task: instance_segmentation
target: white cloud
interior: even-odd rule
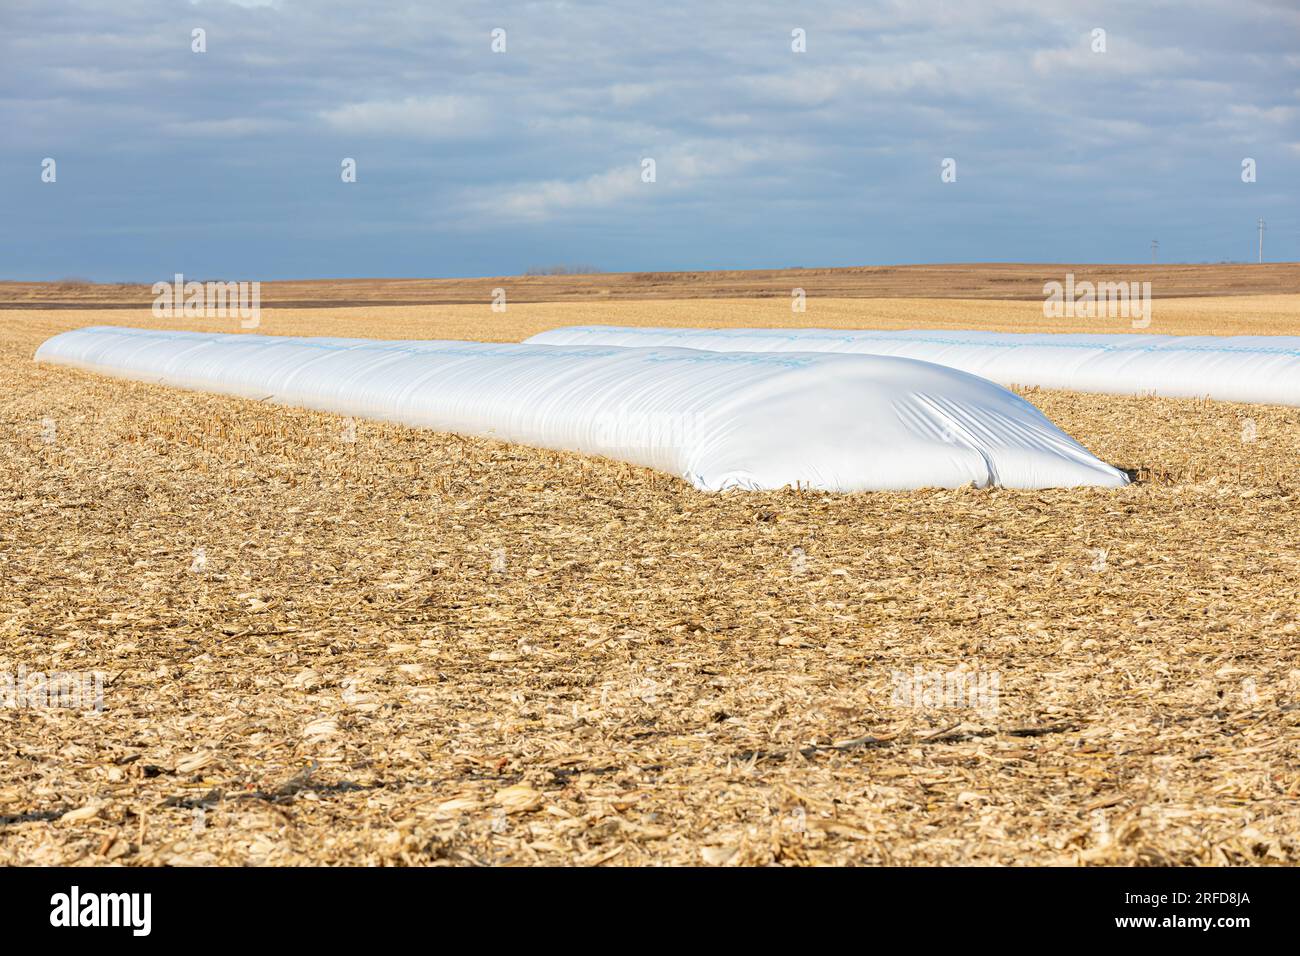
[[[123,70],[106,70],[94,67],[57,67],[50,72],[59,87],[85,91],[122,90],[136,85],[146,78],[146,74]]]
[[[665,83],[638,83],[616,83],[609,88],[610,99],[616,107],[626,107],[660,95],[665,95],[669,85]]]
[[[320,111],[319,116],[332,128],[344,133],[393,135],[429,139],[450,139],[475,135],[487,127],[490,116],[488,106],[476,97],[457,95],[436,95],[423,97],[410,97],[400,100],[375,100],[352,103]]]
[[[1260,123],[1289,124],[1294,122],[1300,112],[1297,108],[1288,106],[1261,107],[1249,104],[1233,104],[1230,108],[1231,114],[1236,118],[1247,121],[1251,124]]]
[[[640,181],[640,166],[631,163],[577,180],[553,180],[520,184],[480,193],[476,204],[480,212],[509,220],[543,221],[565,211],[602,208],[630,198],[638,188],[652,188],[652,184],[645,184]]]
[[[1155,48],[1143,46],[1125,35],[1107,33],[1106,52],[1093,52],[1090,33],[1082,35],[1070,46],[1036,51],[1031,60],[1032,70],[1041,76],[1089,72],[1099,75],[1122,75],[1126,76],[1172,74],[1196,66],[1197,60],[1178,48]]]
[[[821,68],[788,70],[777,73],[740,77],[734,82],[742,88],[767,101],[806,107],[822,106],[838,100],[873,94],[898,95],[914,91],[951,92],[961,89],[961,84],[944,65],[934,62],[917,60],[908,62],[867,66],[833,66]]]
[[[599,210],[665,194],[685,194],[721,177],[739,174],[758,163],[798,152],[797,148],[777,148],[722,141],[697,141],[648,152],[656,165],[656,182],[642,182],[641,156],[598,173],[575,179],[553,179],[468,191],[462,196],[469,215],[491,217],[495,220],[545,221],[565,214]]]
[[[206,120],[187,120],[168,123],[165,128],[169,133],[182,136],[215,137],[229,137],[233,138],[271,131],[283,125],[264,118],[231,117],[233,118]]]
[[[248,9],[253,9],[267,7],[278,7],[280,4],[280,0],[215,0],[215,5],[220,5],[226,3],[241,7]],[[190,0],[192,6],[200,6],[204,5],[205,0]]]
[[[743,112],[724,112],[711,113],[701,118],[701,122],[713,127],[723,129],[730,129],[752,127],[755,123],[755,119],[751,114]]]

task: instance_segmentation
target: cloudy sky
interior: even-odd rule
[[[1300,3],[1295,0],[1077,0],[901,0],[776,3],[355,2],[351,0],[0,0],[0,278],[150,281],[179,272],[230,279],[350,276],[503,275],[561,262],[624,271],[976,261],[1147,262],[1155,238],[1163,261],[1254,260],[1257,218],[1266,219],[1265,258],[1300,260]],[[356,159],[356,183],[342,182],[343,159]],[[1254,159],[1257,182],[1242,182],[1243,159]],[[192,51],[194,29],[206,30],[206,53]],[[955,159],[956,182],[942,182],[942,162]],[[55,159],[56,182],[42,182],[44,159]],[[793,52],[793,30],[805,30],[807,52]],[[492,31],[505,30],[505,52],[492,52]],[[643,182],[644,159],[654,159],[655,181]],[[1096,29],[1104,30],[1105,52],[1094,52]]]

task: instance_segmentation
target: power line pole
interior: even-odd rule
[[[1152,254],[1152,262],[1154,265],[1157,261],[1158,244],[1159,246],[1158,240],[1153,239],[1151,244]]]
[[[1266,226],[1264,218],[1258,218],[1258,225],[1259,241],[1258,250],[1258,262],[1262,265],[1262,254],[1263,236]]]

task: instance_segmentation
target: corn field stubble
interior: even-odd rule
[[[1273,864],[1300,860],[1300,560],[1296,555],[1300,409],[1032,390],[1025,395],[1098,455],[1142,478],[1122,491],[699,494],[676,479],[617,463],[116,380],[31,363],[32,351],[50,333],[96,323],[236,331],[236,320],[154,320],[147,312],[16,311],[0,314],[0,436],[0,671],[104,671],[103,711],[0,707],[0,863],[685,864],[934,863]],[[1043,320],[1039,304],[912,300],[815,300],[793,317],[786,302],[676,301],[511,306],[504,316],[476,306],[264,311],[260,333],[511,340],[566,323],[1066,329]],[[1296,332],[1297,296],[1158,301],[1151,332]],[[997,675],[995,707],[899,698],[899,675]],[[1124,331],[1125,321],[1073,322],[1073,331]]]

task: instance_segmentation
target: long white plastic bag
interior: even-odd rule
[[[1017,488],[1125,485],[1126,475],[1095,458],[1024,399],[983,379],[927,363],[862,355],[725,354],[685,349],[574,348],[453,341],[391,341],[212,334],[96,326],[55,336],[40,346],[35,360],[184,388],[240,396],[579,453],[606,455],[680,476],[701,490],[807,488],[845,491],[1000,485]]]
[[[906,357],[952,367],[1007,385],[1037,386],[1109,394],[1152,394],[1170,397],[1209,397],[1224,401],[1300,405],[1300,336],[1187,336],[1115,334],[1033,334],[948,330],[726,329],[646,328],[611,326],[575,326],[550,330],[529,338],[528,343],[556,345],[615,345],[631,347],[684,347],[727,352],[831,352]]]

